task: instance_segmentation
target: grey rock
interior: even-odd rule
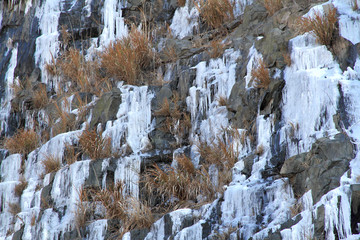
[[[334,139],[324,138],[319,139],[314,143],[310,152],[294,156],[286,160],[280,172],[283,175],[289,177],[296,196],[302,196],[306,191],[311,189],[314,203],[315,203],[327,192],[339,186],[340,177],[349,169],[349,162],[355,157],[353,152],[354,148],[348,137],[344,134],[341,133],[334,136]]]
[[[100,123],[101,123],[103,127],[105,123],[110,120],[115,120],[118,109],[121,102],[121,97],[120,90],[117,88],[112,88],[114,89],[110,92],[103,94],[101,98],[97,101],[94,107],[90,127],[91,128],[95,127]]]
[[[21,226],[21,229],[17,231],[13,234],[12,240],[21,240],[22,238],[23,233],[24,229],[24,225],[22,228]]]
[[[146,236],[150,230],[151,229],[145,228],[143,229],[137,229],[133,230],[130,232],[131,240],[141,240],[145,239]]]

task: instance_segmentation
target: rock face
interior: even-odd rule
[[[349,163],[354,157],[354,148],[348,137],[344,134],[337,134],[333,139],[323,138],[319,139],[314,143],[310,152],[297,155],[290,158],[285,161],[281,169],[280,174],[289,177],[294,190],[295,195],[301,196],[309,190],[311,190],[314,203],[318,202],[323,195],[340,185],[340,179],[349,168]]]
[[[259,0],[236,0],[234,5],[219,12],[209,1],[203,2],[164,0],[130,1],[110,0],[9,0],[0,2],[0,128],[2,144],[0,151],[0,239],[121,239],[125,240],[212,239],[352,239],[360,236],[359,135],[360,110],[359,55],[359,14],[350,1],[332,0],[328,1],[283,0],[278,7],[274,1],[269,5]],[[320,45],[313,33],[299,33],[299,17],[326,16],[330,8],[336,8],[337,20],[331,46]],[[21,144],[33,145],[33,151],[21,155],[16,147]],[[215,29],[208,19],[209,14],[220,22]],[[36,135],[32,143],[26,142],[32,132]],[[125,61],[118,63],[123,53]]]

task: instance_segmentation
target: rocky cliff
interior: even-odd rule
[[[5,0],[0,3],[0,97],[1,142],[0,169],[0,239],[247,239],[359,239],[360,161],[358,151],[360,140],[360,81],[359,41],[360,13],[358,0],[309,1],[305,0],[142,0]]]

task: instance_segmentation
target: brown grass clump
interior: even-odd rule
[[[61,166],[61,160],[58,158],[54,156],[56,155],[51,154],[46,154],[44,157],[43,161],[42,159],[42,165],[44,166],[45,172],[46,174],[60,170]]]
[[[152,49],[151,45],[151,41],[147,33],[139,30],[134,26],[133,26],[131,30],[127,36],[111,44],[104,52],[101,56],[101,65],[111,77],[119,79],[129,84],[138,85],[143,83],[141,76],[142,72],[148,70],[155,65],[155,54]]]
[[[212,184],[209,176],[204,169],[193,171],[194,167],[188,166],[181,166],[182,162],[179,162],[179,169],[175,169],[171,167],[167,167],[161,168],[156,164],[145,172],[144,177],[145,188],[150,195],[154,194],[163,198],[162,204],[167,205],[174,205],[173,207],[179,204],[189,201],[197,202],[197,198],[200,194],[209,201],[213,199],[215,192],[214,186]],[[178,203],[169,201],[174,197],[180,202]],[[191,162],[186,164],[192,164]]]
[[[265,89],[269,86],[270,82],[269,70],[262,59],[259,59],[258,62],[258,66],[257,68],[252,70],[251,75],[252,75],[252,79],[256,88],[265,88]]]
[[[221,96],[218,98],[218,102],[219,106],[227,106],[228,105],[228,101],[226,97],[225,96]]]
[[[5,138],[5,141],[4,145],[6,149],[10,151],[10,153],[18,153],[26,155],[38,147],[39,143],[39,137],[35,131],[31,129],[29,130],[20,129],[11,137],[9,137]]]
[[[74,130],[75,125],[75,121],[74,120],[69,113],[60,106],[59,105],[59,104],[55,102],[54,104],[56,111],[56,112],[58,119],[56,120],[57,122],[52,129],[52,136],[55,136],[62,133],[69,131]],[[65,99],[63,103],[66,105],[71,104],[66,100]],[[57,120],[59,119],[60,121]]]
[[[79,50],[74,48],[70,48],[63,52],[57,59],[53,58],[52,61],[45,66],[47,71],[50,75],[57,76],[61,76],[61,80],[62,81],[58,82],[57,90],[60,95],[64,92],[77,92],[77,91],[94,93],[95,95],[100,96],[104,92],[109,91],[109,85],[113,85],[111,84],[108,78],[101,77],[100,64],[95,60],[86,60],[84,54]]]
[[[79,197],[79,201],[77,204],[77,206],[75,214],[75,223],[77,228],[84,228],[89,221],[90,217],[93,213],[93,209],[92,209],[90,201],[88,197],[88,191],[83,188],[81,188],[78,193]]]
[[[264,6],[270,15],[271,16],[276,12],[281,9],[282,9],[283,5],[282,4],[282,0],[264,0]]]
[[[49,102],[49,98],[47,94],[46,86],[42,85],[40,85],[38,89],[34,91],[33,100],[34,107],[37,109],[40,109],[46,106]]]
[[[226,44],[222,43],[222,39],[217,39],[219,40],[214,40],[210,42],[208,51],[207,51],[211,58],[219,58],[223,54],[226,47]]]
[[[232,129],[224,130],[224,134],[222,137],[218,137],[216,141],[213,141],[210,145],[206,142],[201,142],[197,143],[197,147],[201,157],[203,161],[203,165],[208,169],[212,165],[216,166],[216,168],[219,172],[217,182],[217,191],[221,192],[223,186],[229,183],[232,179],[231,170],[235,163],[237,162],[239,153],[237,151],[238,143],[238,139],[240,142],[240,137],[237,131]]]
[[[98,133],[95,129],[93,130],[85,129],[81,135],[80,134],[79,141],[80,147],[83,153],[87,154],[90,158],[94,160],[99,159],[106,158],[111,156],[111,138],[109,137],[102,137],[102,132]]]
[[[35,226],[36,222],[36,215],[35,214],[33,215],[32,216],[30,224],[31,226]]]
[[[186,2],[186,0],[177,0],[179,8],[180,7],[181,7],[185,6]]]
[[[328,46],[330,46],[334,38],[334,34],[336,26],[337,19],[336,14],[336,8],[333,8],[329,10],[327,14],[322,14],[318,12],[315,12],[313,18],[309,17],[303,17],[299,20],[298,25],[300,28],[301,32],[307,32],[312,31],[314,35],[315,34],[317,41],[321,44]]]
[[[15,192],[15,196],[19,197],[21,196],[23,192],[26,188],[28,186],[28,182],[23,178],[21,178],[20,181],[20,183],[16,185],[14,190]]]
[[[160,109],[154,112],[154,115],[157,116],[169,116],[171,115],[171,111],[169,102],[167,98],[164,98],[163,102],[160,107]]]
[[[352,8],[354,12],[355,11],[359,9],[357,0],[353,0],[351,4],[352,4]]]
[[[292,56],[288,53],[283,52],[282,54],[284,61],[287,66],[291,66],[292,62],[291,57]]]
[[[203,204],[214,199],[216,192],[223,192],[223,186],[231,181],[231,170],[238,158],[238,154],[236,150],[237,135],[229,130],[227,130],[223,138],[219,138],[211,144],[204,142],[198,143],[198,151],[202,158],[200,167],[196,168],[188,157],[181,155],[176,158],[177,164],[176,168],[165,165],[161,166],[155,164],[150,168],[146,170],[143,176],[144,189],[148,195],[150,200],[155,202],[160,209],[173,209],[186,206],[186,204],[199,205]],[[213,171],[216,169],[218,178],[214,179],[210,177],[209,171]]]
[[[67,164],[70,165],[76,162],[77,161],[80,154],[78,151],[76,154],[75,147],[67,143],[65,145],[64,158]]]
[[[93,200],[101,203],[104,207],[106,211],[105,216],[107,219],[120,220],[120,224],[117,227],[119,231],[120,236],[125,233],[134,229],[149,228],[152,224],[154,222],[154,218],[150,208],[147,204],[135,198],[129,196],[125,194],[125,186],[121,181],[114,186],[112,185],[105,189],[96,189],[88,190],[87,196],[89,193],[93,198]],[[82,203],[90,200],[87,198],[79,195],[80,201]],[[84,220],[82,220],[81,224],[84,224]]]
[[[297,201],[295,204],[290,207],[291,215],[291,217],[293,217],[300,213],[301,213],[301,212],[303,208],[302,204],[300,203],[302,202]]]
[[[21,208],[20,204],[16,202],[17,203],[8,203],[9,207],[9,212],[14,216],[21,212]]]
[[[195,3],[195,5],[200,13],[200,17],[212,28],[217,28],[221,26],[225,23],[233,20],[234,18],[234,6],[231,2],[230,0],[200,0],[199,4]]]
[[[164,122],[164,126],[162,127],[162,131],[171,133],[175,137],[176,141],[175,145],[180,146],[186,138],[186,137],[189,132],[191,128],[191,121],[190,116],[188,113],[181,111],[181,108],[179,98],[179,96],[175,91],[173,95],[170,102],[165,98],[163,103],[158,111],[155,112],[155,116],[161,116],[166,117]]]

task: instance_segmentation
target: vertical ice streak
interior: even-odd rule
[[[334,134],[337,132],[333,121],[333,117],[336,113],[339,94],[337,87],[338,82],[341,78],[341,71],[338,65],[333,60],[332,54],[325,47],[317,44],[314,37],[310,33],[296,37],[290,41],[292,52],[291,51],[292,66],[285,69],[285,78],[286,84],[283,93],[283,120],[286,125],[283,129],[283,141],[285,141],[288,147],[288,157],[310,150],[311,145],[315,140],[328,134]]]
[[[39,20],[39,29],[41,34],[36,40],[36,48],[34,56],[36,65],[40,68],[41,74],[42,82],[48,84],[52,84],[49,87],[57,89],[57,82],[49,82],[50,78],[45,67],[47,63],[51,63],[57,56],[59,48],[58,35],[59,37],[58,28],[58,24],[59,18],[61,11],[60,0],[43,0],[41,6],[37,7],[35,15]]]
[[[227,112],[226,107],[219,106],[218,102],[221,97],[227,99],[229,96],[232,88],[235,83],[235,75],[236,59],[240,56],[240,52],[230,49],[225,51],[223,58],[211,59],[209,63],[201,62],[195,66],[197,73],[194,86],[189,89],[189,95],[186,100],[188,108],[191,114],[193,132],[199,129],[202,134],[200,137],[204,140],[209,141],[209,143],[217,137],[223,129],[228,126]],[[197,138],[192,132],[192,138]]]
[[[116,0],[104,0],[103,14],[104,26],[102,34],[100,36],[100,46],[107,46],[113,41],[127,35],[127,28],[122,17],[122,1]]]
[[[1,124],[0,131],[2,133],[6,132],[8,127],[7,124],[7,120],[9,116],[10,112],[11,106],[10,102],[13,97],[13,84],[17,81],[14,74],[17,63],[18,47],[16,43],[13,47],[11,42],[8,47],[12,47],[12,51],[11,49],[8,50],[8,52],[11,50],[11,57],[9,62],[8,69],[5,75],[5,95],[2,100],[1,98],[0,120]]]
[[[192,1],[188,0],[186,0],[185,6],[179,8],[175,11],[170,28],[173,35],[181,39],[189,35],[193,34],[194,30],[199,27],[198,26],[199,11],[193,6]]]

